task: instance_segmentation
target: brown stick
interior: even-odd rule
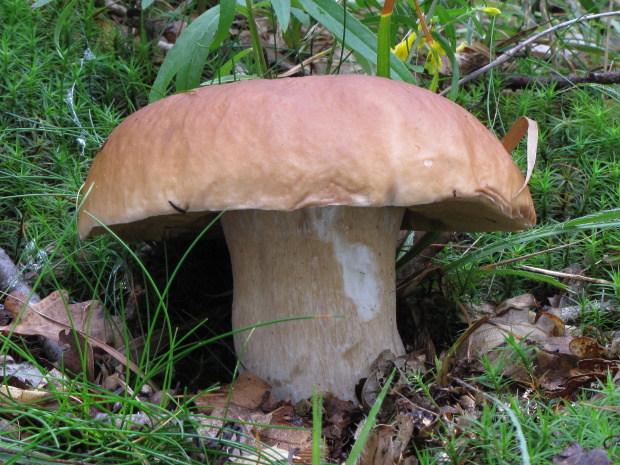
[[[590,14],[568,21],[558,24],[539,33],[512,48],[493,61],[481,68],[480,68],[459,80],[458,84],[459,86],[474,79],[479,76],[511,59],[522,49],[530,45],[542,37],[562,28],[578,23],[592,20],[610,16],[615,16],[620,15],[620,11],[613,11],[599,14]],[[450,91],[452,87],[448,87],[438,95],[446,96]]]
[[[584,83],[609,84],[616,84],[620,83],[620,72],[605,72],[601,73],[590,72],[580,75],[572,73],[565,76],[555,74],[548,76],[534,76],[520,75],[508,76],[504,78],[504,82],[509,88],[516,89],[530,87],[538,84],[543,85],[548,85],[555,84],[556,89],[565,88]]]

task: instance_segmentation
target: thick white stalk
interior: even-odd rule
[[[251,332],[243,332],[236,335],[235,346],[245,368],[259,375],[272,385],[274,394],[279,398],[290,396],[294,401],[311,396],[315,384],[318,391],[329,391],[345,400],[355,400],[354,389],[359,379],[368,375],[373,361],[384,350],[388,349],[399,355],[405,352],[396,328],[394,259],[396,240],[404,209],[399,207],[356,207],[330,206],[306,208],[291,212],[250,210],[225,212],[222,221],[232,260],[234,284],[233,311],[233,328],[238,329],[258,323],[299,316],[334,315],[344,317],[291,321],[260,327]]]

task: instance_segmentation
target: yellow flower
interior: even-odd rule
[[[439,71],[442,65],[441,56],[446,54],[441,45],[437,41],[429,42],[429,50],[424,67],[427,71],[427,72],[433,76],[430,84],[429,85],[428,89],[434,92],[437,89],[439,80]]]
[[[446,54],[442,47],[437,41],[433,41],[433,42],[429,44],[429,51],[426,62],[425,67],[430,74],[437,74],[442,64],[441,60],[441,56]]]
[[[494,16],[501,14],[501,10],[497,8],[491,7],[483,7],[479,10],[489,15]]]
[[[465,48],[469,47],[469,45],[466,41],[462,41],[457,47],[455,51],[456,52],[462,52]]]
[[[408,57],[413,43],[417,37],[417,33],[413,32],[397,45],[392,51],[401,61],[405,61]]]

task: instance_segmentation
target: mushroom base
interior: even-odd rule
[[[278,322],[235,334],[235,347],[245,369],[254,372],[272,385],[272,393],[278,398],[290,397],[294,401],[311,396],[315,385],[318,391],[328,391],[344,400],[355,400],[355,386],[360,379],[369,375],[372,363],[382,351],[389,349],[398,356],[405,352],[396,327],[395,278],[394,264],[396,239],[405,209],[398,207],[310,207],[291,212],[248,210],[226,212],[221,219],[231,256],[234,282],[233,307],[233,330],[276,320],[299,317],[322,316],[318,318]]]

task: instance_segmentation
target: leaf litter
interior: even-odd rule
[[[450,364],[446,384],[433,375],[435,360],[428,360],[426,349],[399,357],[389,352],[382,353],[372,365],[372,374],[360,383],[360,406],[326,395],[323,400],[323,421],[321,428],[325,460],[343,464],[367,414],[392,371],[397,373],[359,459],[362,465],[416,465],[412,444],[442,447],[442,434],[460,435],[465,433],[469,424],[480,419],[485,388],[469,380],[486,370],[479,360],[482,356],[496,361],[511,350],[511,339],[531,354],[532,367],[503,361],[503,375],[515,383],[548,398],[574,399],[577,393],[612,374],[619,378],[617,345],[603,346],[594,338],[572,335],[575,329],[563,323],[560,309],[551,307],[539,308],[533,296],[526,293],[486,309],[487,315],[471,325],[473,329],[455,350],[453,357],[443,361]],[[3,365],[4,389],[0,393],[8,402],[45,402],[54,408],[54,395],[72,381],[66,377],[86,369],[88,379],[117,394],[128,393],[144,401],[144,411],[118,417],[123,403],[109,404],[105,411],[93,412],[95,419],[121,427],[129,424],[132,430],[154,430],[166,419],[152,415],[149,405],[167,406],[177,393],[153,390],[147,383],[139,393],[133,393],[125,382],[121,367],[127,360],[123,352],[120,320],[107,316],[98,302],[71,303],[67,293],[58,291],[34,304],[25,305],[26,295],[11,293],[4,302],[7,325],[0,327],[3,334],[50,337],[66,350],[63,357],[65,374],[49,364],[43,369],[6,358]],[[230,385],[206,392],[192,399],[198,414],[189,417],[199,439],[207,450],[218,450],[224,453],[219,460],[242,463],[265,459],[310,464],[312,457],[312,403],[306,400],[294,404],[289,401],[276,402],[266,381],[247,371],[240,374]],[[592,458],[603,460],[596,449],[569,454],[568,450],[549,459],[560,464],[611,463],[588,461]],[[94,361],[102,355],[111,356],[116,366]],[[415,378],[426,383],[426,391],[416,388]],[[129,341],[139,350],[141,342]]]

